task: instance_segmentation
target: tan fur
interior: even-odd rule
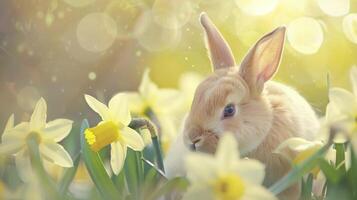
[[[190,145],[194,143],[197,151],[211,153],[215,152],[219,138],[226,132],[234,133],[238,142],[241,155],[259,160],[266,165],[266,174],[264,185],[269,186],[274,183],[287,173],[291,168],[288,161],[276,154],[272,153],[280,143],[291,137],[302,137],[308,139],[312,139],[317,131],[319,124],[314,111],[304,98],[291,88],[277,82],[269,81],[278,68],[283,46],[285,29],[280,28],[264,36],[250,51],[245,58],[240,67],[233,66],[219,67],[197,87],[191,109],[185,121],[183,132],[183,136],[179,137],[178,141],[168,153],[166,163],[168,177],[185,173],[182,169],[182,158]],[[300,192],[299,183],[278,195],[282,199],[298,199]],[[225,106],[233,103],[236,107],[236,113],[233,117],[227,118],[221,117]],[[228,44],[220,44],[221,49]],[[263,65],[263,69],[258,68]]]

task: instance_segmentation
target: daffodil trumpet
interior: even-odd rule
[[[122,139],[120,135],[120,130],[118,126],[114,123],[110,121],[106,122],[104,122],[92,128],[90,128],[86,129],[84,133],[85,135],[86,140],[88,144],[93,151],[97,152],[106,146],[116,141],[120,141]]]
[[[84,133],[85,135],[86,140],[91,149],[96,152],[100,151],[101,149],[110,144],[116,141],[120,141],[122,139],[120,133],[120,127],[112,121],[108,121],[100,123],[96,126],[91,128],[87,128]],[[134,130],[143,129],[148,129],[152,139],[157,137],[157,130],[155,126],[150,120],[142,118],[133,118],[128,126]]]

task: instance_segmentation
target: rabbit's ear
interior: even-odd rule
[[[223,68],[235,66],[235,63],[233,55],[231,50],[229,46],[217,28],[212,22],[209,18],[206,13],[201,13],[200,18],[200,22],[204,29],[206,34],[205,40],[206,42],[206,46],[209,51],[210,58],[214,69],[215,70]]]
[[[260,94],[263,89],[265,82],[272,78],[279,66],[282,55],[284,45],[286,28],[284,27],[279,27],[270,33],[261,38],[255,45],[254,47],[250,49],[248,53],[243,60],[241,64],[239,73],[247,83],[250,89],[253,94]]]

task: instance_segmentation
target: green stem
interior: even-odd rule
[[[134,118],[129,125],[130,128],[136,129],[143,128],[147,128],[150,132],[156,156],[158,167],[160,170],[164,172],[164,168],[163,159],[162,153],[158,136],[156,127],[155,126],[152,122],[146,119],[140,118]]]
[[[160,146],[159,141],[157,136],[153,136],[155,137],[152,137],[152,140],[155,152],[157,159],[158,168],[162,171],[165,172],[163,161],[162,152]]]
[[[31,134],[33,135],[30,135],[27,141],[30,157],[32,167],[37,176],[38,177],[42,187],[44,188],[43,192],[46,196],[46,199],[53,199],[58,200],[62,199],[56,188],[54,181],[50,179],[50,177],[47,173],[42,163],[41,156],[39,150],[38,136],[35,134]]]
[[[59,184],[59,190],[60,194],[62,194],[66,193],[69,186],[73,180],[74,177],[77,171],[79,165],[80,159],[80,155],[77,155],[76,159],[75,160],[72,168],[66,169],[66,170]]]

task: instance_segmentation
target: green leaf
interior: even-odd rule
[[[329,183],[325,200],[334,200],[338,199],[343,200],[350,200],[354,199],[352,196],[352,192],[350,188],[348,187],[347,182],[346,180],[342,180],[341,182],[337,184]]]
[[[89,147],[86,141],[84,136],[84,132],[89,126],[88,122],[85,118],[82,123],[81,130],[81,146],[82,156],[87,169],[91,177],[91,178],[99,191],[101,195],[104,199],[120,199],[121,197],[120,193],[119,192],[115,187],[114,183],[112,182],[105,169],[102,161],[98,153],[92,151]]]
[[[344,173],[346,172],[345,159],[345,148],[344,143],[336,143],[335,142],[334,147],[336,151],[336,164],[335,164],[337,169],[342,173]]]
[[[157,189],[158,186],[160,182],[166,181],[168,180],[165,176],[163,172],[155,166],[156,165],[144,158],[141,159],[145,162],[144,163],[145,167],[149,169],[145,177],[145,180],[141,190],[143,195],[146,197],[147,196],[151,195],[153,190]]]
[[[66,169],[63,176],[60,181],[59,184],[59,190],[60,194],[62,194],[66,193],[69,186],[73,180],[74,177],[77,171],[79,165],[80,159],[80,155],[77,155],[77,156],[73,164],[73,167],[69,168]]]
[[[120,175],[116,175],[114,174],[113,173],[112,180],[114,183],[116,187],[122,195],[123,196],[127,195],[126,185],[125,174],[124,170],[123,170],[118,174]]]
[[[312,190],[313,178],[313,174],[310,173],[307,178],[306,183],[303,179],[302,184],[302,192],[301,199],[304,200],[311,200],[312,198]]]
[[[62,141],[61,142],[62,145],[67,151],[71,156],[72,158],[75,157],[80,154],[80,138],[78,133],[80,132],[80,124],[78,123],[73,123],[73,126],[68,136]]]
[[[139,197],[139,171],[137,161],[137,157],[136,152],[128,148],[127,153],[127,154],[124,166],[126,181],[127,179],[128,188],[131,195],[134,199],[138,199]]]
[[[341,180],[343,173],[341,173],[341,171],[335,169],[334,166],[330,165],[325,159],[321,158],[320,160],[319,158],[319,166],[322,171],[329,182],[336,183],[337,183]]]
[[[37,176],[41,184],[41,186],[43,190],[43,194],[45,194],[46,198],[47,199],[51,199],[60,200],[61,198],[60,192],[59,194],[58,192],[55,183],[50,177],[47,173],[43,165],[41,157],[39,150],[38,137],[36,134],[32,134],[34,135],[30,135],[29,139],[27,141],[31,163],[33,170]]]
[[[330,145],[331,144],[326,144],[328,145],[325,145],[319,150],[310,157],[303,162],[292,169],[288,174],[283,177],[269,188],[269,189],[272,193],[276,195],[280,193],[293,184],[301,179],[302,176],[312,170],[318,163],[318,158],[320,158],[325,154],[328,149]]]
[[[188,180],[182,177],[178,177],[174,178],[164,182],[161,187],[156,190],[147,198],[145,199],[150,200],[154,200],[158,199],[162,196],[173,192],[176,191],[183,191],[187,188],[189,184]]]
[[[352,147],[350,147],[351,149],[351,166],[349,170],[347,172],[347,176],[350,187],[351,186],[353,194],[354,199],[357,199],[357,156]]]

